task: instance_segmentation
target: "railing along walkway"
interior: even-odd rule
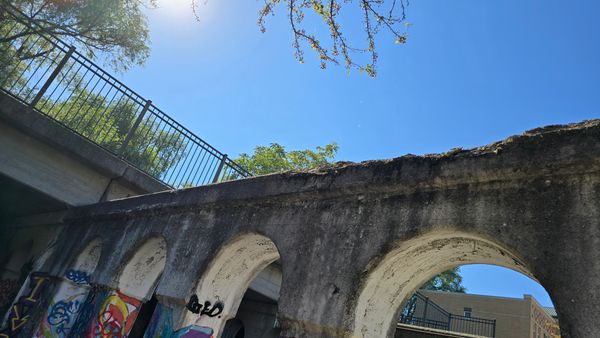
[[[251,176],[248,172],[222,153],[163,112],[148,100],[139,95],[58,37],[45,33],[43,29],[14,7],[4,2],[0,2],[0,89],[41,113],[51,118],[173,188],[194,186],[231,180]]]
[[[494,338],[495,336],[496,320],[456,315],[448,312],[427,297],[417,291],[409,300],[404,307],[399,321],[400,323],[436,329]]]

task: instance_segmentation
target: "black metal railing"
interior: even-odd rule
[[[170,186],[174,188],[194,186],[231,180],[251,176],[248,172],[159,109],[148,100],[136,93],[67,43],[53,35],[47,33],[16,8],[0,0],[0,81],[0,90],[42,113]]]
[[[445,310],[423,294],[416,292],[407,302],[402,311],[399,322],[405,324],[463,333],[487,337],[495,337],[496,320],[473,317],[469,317],[452,314]]]

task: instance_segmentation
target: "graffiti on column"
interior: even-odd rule
[[[103,302],[93,326],[88,333],[88,338],[125,338],[133,326],[141,305],[141,301],[126,295],[117,290],[110,293]]]
[[[89,273],[85,271],[81,271],[72,269],[70,269],[65,273],[65,277],[69,280],[77,284],[87,285],[90,283],[90,279],[91,277]]]
[[[79,311],[79,315],[71,329],[70,337],[85,337],[88,330],[92,325],[104,301],[111,291],[109,288],[98,285],[91,285],[91,289],[88,294],[87,297],[81,306]]]
[[[172,309],[169,307],[159,303],[156,308],[148,327],[144,335],[144,338],[209,338],[213,337],[213,330],[208,327],[194,325],[188,326],[174,332],[173,330]]]
[[[173,333],[172,309],[169,307],[160,303],[158,303],[147,328],[144,335],[144,338],[154,338],[171,337]]]
[[[186,308],[191,312],[196,314],[200,314],[201,316],[205,315],[210,317],[214,317],[218,316],[222,313],[224,308],[224,304],[218,301],[214,305],[209,301],[205,301],[203,305],[199,301],[198,297],[194,293],[190,298],[189,302],[187,303]]]
[[[178,331],[173,334],[172,338],[213,338],[213,331],[211,328],[200,326],[195,325],[191,325],[182,329]]]
[[[52,299],[39,326],[34,338],[59,338],[68,337],[89,292],[89,286],[90,274],[86,272],[70,269],[65,274],[66,281],[61,283],[56,294]]]
[[[42,293],[48,285],[50,281],[50,277],[46,274],[37,272],[33,272],[28,279],[30,289],[28,294],[21,297],[11,308],[8,319],[8,326],[0,334],[1,338],[17,337],[22,328],[30,319],[31,312],[40,302]]]

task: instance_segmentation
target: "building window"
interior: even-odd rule
[[[469,318],[471,318],[472,314],[472,308],[468,307],[465,307],[464,310],[464,317]]]

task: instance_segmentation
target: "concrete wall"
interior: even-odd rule
[[[393,337],[401,304],[421,285],[435,274],[455,266],[474,263],[495,264],[518,270],[537,279],[551,295],[560,317],[563,336],[567,338],[588,338],[600,331],[600,324],[594,317],[600,310],[600,189],[600,122],[593,121],[575,125],[540,129],[481,148],[426,157],[408,156],[390,160],[340,165],[304,173],[285,173],[120,200],[70,210],[66,218],[67,225],[53,253],[39,268],[51,276],[62,276],[67,265],[91,239],[102,237],[102,255],[90,282],[117,292],[122,268],[149,237],[163,236],[166,244],[166,264],[154,290],[162,305],[168,306],[173,330],[182,329],[193,308],[202,322],[207,315],[216,325],[236,312],[241,300],[239,296],[263,268],[277,259],[283,274],[277,311],[283,337]],[[200,283],[207,283],[212,291],[187,308]],[[239,289],[222,287],[231,281],[229,271],[244,278],[235,284]],[[245,265],[226,257],[244,257],[244,251],[257,258],[244,260]],[[30,320],[35,323],[36,315],[31,312]],[[237,265],[242,271],[230,270]]]

